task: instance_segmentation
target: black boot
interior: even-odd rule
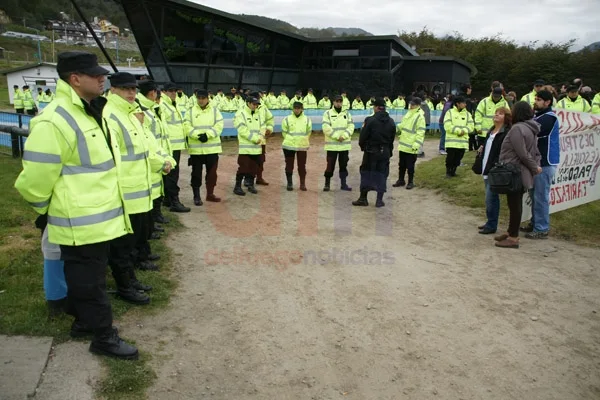
[[[414,172],[413,174],[409,173],[408,180],[408,185],[406,187],[407,190],[410,190],[414,188],[415,187],[414,182]]]
[[[367,196],[368,192],[366,191],[361,191],[359,199],[356,201],[352,202],[352,205],[357,206],[366,206],[370,205],[368,203]]]
[[[70,336],[73,338],[81,338],[93,335],[93,331],[91,328],[80,321],[76,319],[76,320],[73,321],[70,332]]]
[[[161,225],[155,224],[154,223],[153,230],[153,231],[158,232],[160,233],[165,231],[165,230]]]
[[[456,173],[457,167],[452,167],[451,170],[451,175],[452,177],[456,177],[457,176]]]
[[[159,208],[155,210],[154,217],[154,222],[162,224],[168,224],[169,222],[170,221],[166,218],[164,216],[161,211],[160,206],[160,202],[159,204]]]
[[[171,202],[168,196],[165,196],[162,203],[163,206],[169,208],[171,207]]]
[[[323,189],[323,191],[327,192],[330,191],[330,185],[331,177],[325,177],[325,183]]]
[[[178,197],[179,196],[173,196],[170,200],[170,205],[171,203],[170,210],[171,212],[186,213],[191,211],[192,210],[188,207],[184,206],[180,201]]]
[[[248,177],[247,180],[248,186],[248,190],[250,193],[257,194],[258,192],[254,185],[254,177]]]
[[[124,342],[118,335],[117,329],[109,328],[104,333],[95,335],[88,350],[93,353],[121,359],[134,360],[138,359],[139,356],[137,348]]]
[[[145,305],[150,303],[150,298],[145,294],[139,292],[131,286],[127,288],[119,287],[117,289],[117,295],[127,302],[138,305]]]
[[[452,169],[450,167],[446,167],[446,173],[445,177],[447,178],[451,178],[452,176],[452,172],[451,174]]]
[[[144,284],[136,279],[131,281],[131,285],[135,290],[140,291],[146,292],[151,291],[153,287],[150,285],[148,285]]]
[[[242,184],[243,176],[241,175],[236,175],[236,181],[233,193],[240,196],[245,196],[246,193],[244,191],[241,186]]]
[[[288,190],[286,191],[293,191],[293,174],[291,173],[286,172],[287,185],[286,189]]]
[[[152,286],[144,284],[138,280],[135,271],[132,269],[129,270],[130,285],[134,290],[140,291],[147,292],[152,290]]]
[[[200,197],[200,188],[198,187],[192,187],[193,195],[193,200],[195,205],[198,206],[202,206],[203,204],[203,203]]]
[[[383,199],[384,192],[377,192],[376,207],[381,207],[385,206],[385,202],[384,204]]]
[[[406,183],[404,180],[406,170],[402,168],[400,168],[399,171],[399,177],[397,181],[391,186],[396,187],[401,187],[406,185]]]
[[[137,268],[140,270],[145,271],[157,271],[159,270],[159,266],[152,262],[147,260],[143,261],[141,261],[137,264]]]
[[[66,312],[67,308],[67,299],[65,296],[65,298],[57,300],[47,300],[47,304],[48,308],[49,318],[53,318],[58,316],[61,314]]]
[[[352,188],[348,186],[346,181],[347,179],[348,173],[347,171],[345,172],[340,172],[341,188],[341,190],[346,191],[352,191]]]

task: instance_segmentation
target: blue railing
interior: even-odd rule
[[[27,130],[32,116],[6,112],[0,112],[0,125],[5,125],[16,126]],[[231,137],[237,136],[237,132],[233,125],[233,121],[235,113],[223,112],[224,124],[224,128],[222,136]],[[324,111],[311,109],[303,111],[311,119],[313,126],[313,130],[317,131],[322,129],[322,118]],[[356,129],[360,129],[366,117],[371,115],[371,110],[350,110]],[[288,110],[271,110],[274,117],[274,132],[280,132],[282,120],[292,112]],[[13,147],[13,142],[10,133],[0,132],[0,147]],[[442,111],[431,111],[431,123],[427,129],[436,130],[440,128],[438,122],[441,112]],[[387,110],[396,123],[401,121],[407,110],[393,110]],[[23,143],[26,138],[22,138]]]
[[[0,151],[7,152],[6,149],[12,149],[11,154],[16,157],[20,156],[22,153],[23,145],[26,139],[23,135],[16,135],[0,130]],[[25,129],[29,129],[29,124],[33,116],[8,112],[0,112],[0,125]]]

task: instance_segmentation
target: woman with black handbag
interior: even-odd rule
[[[493,117],[494,126],[488,131],[485,141],[478,151],[477,159],[473,169],[475,173],[483,175],[485,186],[485,191],[486,213],[487,219],[486,223],[478,227],[480,234],[496,234],[500,209],[500,202],[499,195],[491,191],[488,179],[488,174],[492,167],[498,162],[500,154],[501,147],[505,137],[512,126],[512,115],[510,110],[505,107],[500,107],[496,111]]]
[[[520,100],[513,106],[512,117],[513,126],[507,134],[501,147],[499,163],[512,164],[520,173],[521,189],[507,193],[507,202],[509,210],[509,224],[507,233],[495,237],[497,247],[508,248],[519,248],[519,227],[521,222],[523,195],[525,191],[533,188],[533,176],[542,172],[540,165],[541,156],[537,146],[537,135],[541,126],[533,120],[533,110],[529,103]]]

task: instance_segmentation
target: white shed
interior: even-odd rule
[[[17,85],[20,87],[24,85],[29,85],[31,92],[36,96],[38,87],[42,87],[44,91],[48,88],[55,92],[56,88],[56,83],[59,78],[56,69],[56,64],[52,63],[40,63],[36,64],[27,65],[8,70],[2,72],[6,77],[10,104],[13,104],[14,91],[12,86]],[[119,72],[128,72],[138,77],[149,74],[145,67],[131,67],[117,66]],[[103,65],[101,66],[112,72],[110,65]],[[106,84],[106,88],[111,87],[107,78]]]
[[[51,63],[38,63],[23,66],[3,71],[3,75],[6,76],[10,103],[13,104],[14,93],[13,86],[17,84],[20,88],[24,85],[29,85],[33,94],[37,93],[37,87],[42,87],[43,89],[50,88],[54,93],[58,76],[56,69],[56,65]]]

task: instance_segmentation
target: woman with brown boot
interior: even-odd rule
[[[499,158],[500,163],[511,164],[520,167],[522,186],[522,190],[507,194],[507,200],[509,211],[509,224],[507,233],[495,237],[497,247],[508,248],[519,248],[519,227],[521,222],[523,197],[524,192],[533,187],[533,176],[542,172],[540,165],[541,157],[537,145],[537,135],[541,126],[533,120],[533,110],[528,102],[520,101],[513,106],[512,117],[513,125],[503,141]]]

